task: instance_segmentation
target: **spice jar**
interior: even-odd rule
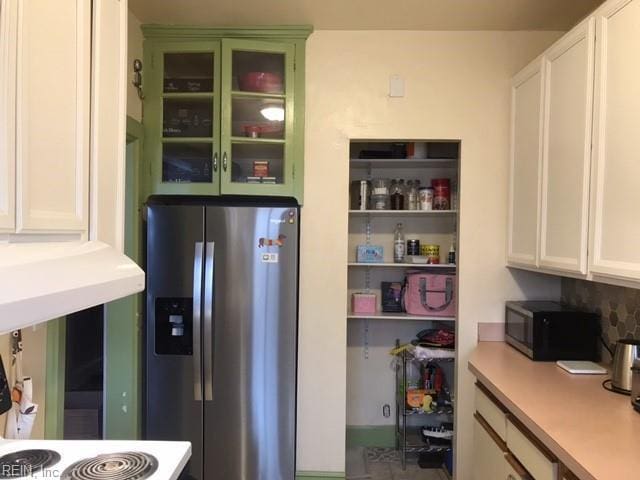
[[[371,194],[371,208],[377,210],[384,210],[388,209],[389,201],[389,193],[388,180],[379,178],[372,181]]]
[[[434,192],[433,188],[429,187],[421,187],[418,192],[419,204],[420,210],[433,210],[433,202]]]

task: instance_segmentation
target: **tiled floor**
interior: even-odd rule
[[[391,450],[387,453],[373,452],[369,451],[369,456],[363,448],[356,448],[347,450],[347,480],[449,480],[449,477],[440,469],[421,469],[414,463],[409,463],[404,471],[402,470],[400,462],[397,457],[397,453]],[[373,449],[376,450],[387,450],[385,449]]]
[[[415,465],[407,465],[406,470],[402,470],[399,464],[391,463],[370,463],[368,472],[371,476],[371,480],[448,480],[448,477],[439,469],[422,469]]]

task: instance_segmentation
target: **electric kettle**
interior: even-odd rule
[[[636,411],[640,412],[640,359],[635,359],[632,369],[632,385],[631,400],[632,404]]]
[[[635,360],[640,360],[640,341],[636,340],[624,339],[617,342],[613,358],[612,377],[611,383],[613,390],[622,393],[630,394],[632,389],[632,368]]]

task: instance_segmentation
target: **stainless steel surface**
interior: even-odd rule
[[[295,476],[295,429],[298,221],[297,209],[286,208],[224,207],[206,207],[206,240],[215,242],[214,347],[211,352],[213,366],[213,401],[204,403],[205,435],[205,480],[293,480]],[[282,239],[283,245],[268,245],[269,240]],[[277,264],[273,257],[265,259],[264,253],[277,254]]]
[[[635,360],[640,359],[640,341],[634,340],[629,340],[625,339],[617,342],[614,354],[612,376],[612,387],[617,390],[627,392],[631,392],[632,386],[632,374],[631,369]]]
[[[522,353],[531,358],[533,357],[533,353],[532,349],[526,346],[512,337],[508,335],[505,335],[505,342],[518,350]]]
[[[203,342],[204,348],[204,356],[203,360],[204,366],[204,372],[205,400],[209,401],[213,400],[212,376],[213,376],[213,326],[214,304],[214,283],[215,261],[215,242],[207,242],[206,246],[204,304],[204,338]]]
[[[150,205],[147,210],[147,301],[146,336],[144,419],[144,438],[150,440],[178,440],[192,442],[192,456],[186,471],[195,478],[203,480],[203,402],[194,400],[194,371],[193,354],[175,355],[164,355],[156,353],[156,300],[163,298],[179,298],[186,302],[192,302],[194,290],[193,274],[195,255],[194,243],[204,241],[204,208],[200,206],[176,206]],[[185,318],[185,338],[192,338],[191,333],[193,316]]]
[[[640,359],[636,359],[632,367],[632,376],[631,399],[632,405],[638,410],[640,410]]]
[[[285,207],[168,206],[151,204],[148,213],[148,248],[147,343],[145,423],[145,438],[157,440],[186,440],[192,443],[193,454],[188,470],[189,477],[198,480],[293,480],[295,476],[295,422],[297,314],[298,209]],[[189,326],[202,331],[199,338],[193,333],[193,355],[158,354],[154,351],[156,298],[193,299],[193,315],[185,320],[185,336],[192,337]],[[201,365],[201,391],[205,401],[194,401],[195,364]]]
[[[193,366],[194,388],[194,400],[198,401],[202,401],[201,346],[201,308],[202,286],[202,274],[203,246],[203,242],[196,242],[195,247],[193,269],[193,327],[192,331],[193,335]]]
[[[533,318],[533,312],[529,310],[527,310],[521,306],[514,302],[507,302],[506,308],[511,309],[521,314],[530,318]]]

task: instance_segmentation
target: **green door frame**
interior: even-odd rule
[[[103,439],[139,439],[141,432],[141,361],[140,363],[143,294],[137,294],[105,304],[104,345],[104,396]],[[127,138],[125,196],[125,254],[138,263],[142,264],[141,225],[139,212],[141,207],[141,188],[143,129],[142,125],[131,117],[127,117]]]
[[[141,390],[140,357],[141,326],[143,294],[137,294],[105,305],[104,330],[104,395],[103,438],[108,439],[138,439],[141,435],[140,394]],[[66,322],[65,317],[47,322],[45,417],[45,439],[62,439],[64,434],[65,366],[66,352]],[[143,126],[131,117],[127,117],[127,140],[125,236],[125,253],[139,264],[142,260],[141,229],[138,213],[148,188],[142,166]]]

